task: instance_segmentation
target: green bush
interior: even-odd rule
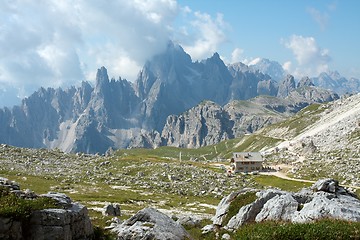
[[[100,227],[96,226],[94,226],[94,238],[92,239],[99,240],[112,240],[116,239],[115,235],[108,232],[104,229]]]
[[[1,186],[0,187],[0,198],[4,196],[7,196],[9,193],[9,189],[7,187]]]
[[[32,199],[23,199],[18,197],[14,194],[10,194],[4,195],[0,194],[0,216],[5,217],[11,218],[17,220],[25,220],[30,216],[33,211],[51,208],[58,208],[57,203],[54,199],[47,198],[43,197]],[[4,193],[1,189],[0,193]]]
[[[230,204],[227,215],[226,216],[223,222],[224,224],[224,225],[228,223],[231,218],[237,214],[240,208],[255,201],[257,197],[255,192],[246,192],[245,194],[241,194],[236,197]]]

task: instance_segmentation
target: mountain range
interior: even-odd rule
[[[309,104],[316,102],[327,102],[340,98],[334,91],[318,88],[315,84],[324,85],[328,83],[327,78],[310,79],[306,77],[297,82],[292,75],[275,74],[276,69],[280,69],[276,62],[268,61],[265,65],[263,59],[249,66],[239,63],[226,66],[217,52],[211,57],[202,61],[193,62],[191,58],[179,45],[169,42],[166,51],[155,56],[145,64],[134,83],[121,79],[109,79],[106,68],[102,66],[97,73],[95,87],[84,81],[80,87],[64,89],[42,88],[23,100],[20,106],[0,109],[0,142],[21,147],[46,148],[58,148],[66,152],[104,153],[110,148],[156,147],[166,145],[181,147],[198,147],[216,143],[222,140],[234,138],[257,130],[262,127],[281,120],[297,112]],[[358,87],[357,81],[348,81],[342,80],[337,83],[345,88]],[[256,66],[261,66],[261,72]]]

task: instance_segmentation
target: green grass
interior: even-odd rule
[[[280,239],[293,240],[319,240],[338,239],[351,240],[360,239],[360,222],[351,222],[336,220],[330,220],[326,219],[311,223],[297,224],[278,222],[266,222],[246,225],[239,228],[233,236],[233,239],[240,239],[249,240],[253,239],[266,240]]]
[[[244,136],[244,137],[241,142],[242,143],[237,145],[239,146],[233,148],[231,152],[235,152],[254,151],[259,151],[264,148],[267,147],[275,146],[275,144],[282,141],[281,139],[278,139],[255,134],[251,134],[251,135]]]
[[[255,192],[246,192],[245,194],[241,194],[239,195],[231,202],[229,207],[228,212],[223,222],[223,225],[226,225],[232,217],[236,215],[241,207],[245,206],[253,202],[257,199],[256,194]]]
[[[358,128],[356,129],[352,132],[351,133],[348,138],[350,142],[352,142],[360,140],[360,129]]]
[[[277,123],[271,125],[261,130],[261,132],[265,133],[271,130],[276,129],[287,128],[289,133],[290,133],[291,130],[294,137],[295,136],[299,134],[310,124],[317,121],[320,117],[320,113],[324,111],[326,109],[324,108],[320,107],[324,105],[321,104],[312,104],[299,111],[296,115],[284,121]]]
[[[26,174],[13,172],[9,171],[10,172],[0,172],[0,176],[10,179],[20,184],[21,188],[24,189],[30,189],[38,194],[41,194],[49,192],[51,190],[51,186],[59,185],[60,184],[60,180],[49,178],[51,177],[41,176],[34,176]]]
[[[179,160],[180,153],[181,151],[181,160],[196,160],[201,161],[219,159],[226,159],[230,157],[234,151],[258,151],[266,147],[273,146],[277,143],[281,141],[281,139],[279,139],[258,135],[253,134],[251,135],[247,135],[240,138],[232,139],[223,141],[218,144],[212,145],[207,146],[195,149],[171,147],[161,147],[154,149],[146,149],[142,148],[130,149],[125,149],[116,151],[115,156],[120,159],[127,160],[143,160],[145,159],[166,161],[175,160]]]
[[[207,234],[202,234],[202,230],[201,229],[205,226],[210,224],[213,222],[209,219],[205,219],[200,222],[200,226],[193,227],[187,226],[184,227],[194,240],[211,240],[215,239],[215,233],[213,232],[211,232]]]
[[[282,179],[275,176],[259,175],[254,178],[255,181],[260,185],[266,187],[272,187],[282,189],[280,190],[295,192],[300,190],[305,187],[309,187],[313,184],[311,183],[294,181],[290,180]]]

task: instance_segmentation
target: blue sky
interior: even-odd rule
[[[241,54],[238,59],[246,62],[258,57],[262,57],[277,61],[282,64],[288,63],[287,67],[291,63],[290,73],[297,75],[315,75],[319,73],[316,68],[327,70],[337,70],[347,77],[360,77],[360,62],[359,58],[360,50],[360,13],[360,1],[335,1],[317,0],[287,1],[283,0],[271,1],[258,0],[248,1],[223,1],[208,1],[200,0],[196,1],[182,0],[178,3],[187,6],[194,11],[199,11],[210,14],[214,18],[219,13],[223,15],[223,21],[227,23],[228,27],[223,29],[226,39],[223,43],[218,45],[218,50],[221,55],[231,62],[231,52],[236,48],[240,49]],[[315,47],[317,50],[308,50]]]
[[[277,61],[290,73],[300,78],[305,75],[314,76],[323,71],[337,70],[346,77],[360,78],[360,26],[360,0],[334,0],[254,0],[250,1],[236,0],[219,1],[211,0],[113,0],[109,1],[99,0],[5,0],[0,2],[0,106],[16,104],[20,98],[26,97],[41,86],[48,87],[66,87],[79,84],[83,80],[94,82],[97,68],[107,66],[110,77],[120,77],[134,81],[143,64],[155,54],[163,51],[169,39],[181,44],[194,60],[200,60],[210,56],[217,51],[226,63],[241,61],[248,64],[261,57]]]

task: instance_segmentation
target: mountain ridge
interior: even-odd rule
[[[149,147],[158,147],[170,142],[163,130],[165,126],[171,131],[166,125],[168,116],[182,114],[205,100],[211,101],[218,104],[221,108],[232,101],[249,99],[262,95],[278,96],[278,82],[271,79],[269,75],[256,71],[251,71],[241,64],[226,66],[217,52],[211,57],[199,62],[193,62],[190,57],[179,45],[169,42],[166,51],[155,56],[143,66],[134,84],[124,79],[109,79],[106,68],[102,67],[98,70],[94,87],[84,81],[79,88],[72,87],[67,89],[41,88],[23,101],[21,106],[17,106],[11,109],[5,108],[0,110],[0,142],[21,147],[50,148],[59,148],[64,151],[69,152],[104,153],[110,148]],[[277,99],[272,105],[267,107],[280,113],[287,112],[287,107],[293,105],[293,113],[314,102],[331,101],[339,97],[330,91],[320,90],[315,87],[308,89],[303,88],[302,93],[290,95],[295,90],[301,91],[296,86],[288,88],[289,83],[285,81],[281,83],[288,90],[280,96],[287,101]],[[214,128],[207,135],[197,136],[202,144],[189,144],[193,147],[216,143],[222,139],[231,138],[237,134],[231,128],[223,129],[227,134],[212,140],[204,140],[205,136],[214,134]],[[226,126],[236,123],[225,114],[213,116],[215,121],[230,121]],[[203,115],[212,108],[204,108]],[[259,129],[253,123],[251,129]],[[200,124],[204,128],[206,124]]]

